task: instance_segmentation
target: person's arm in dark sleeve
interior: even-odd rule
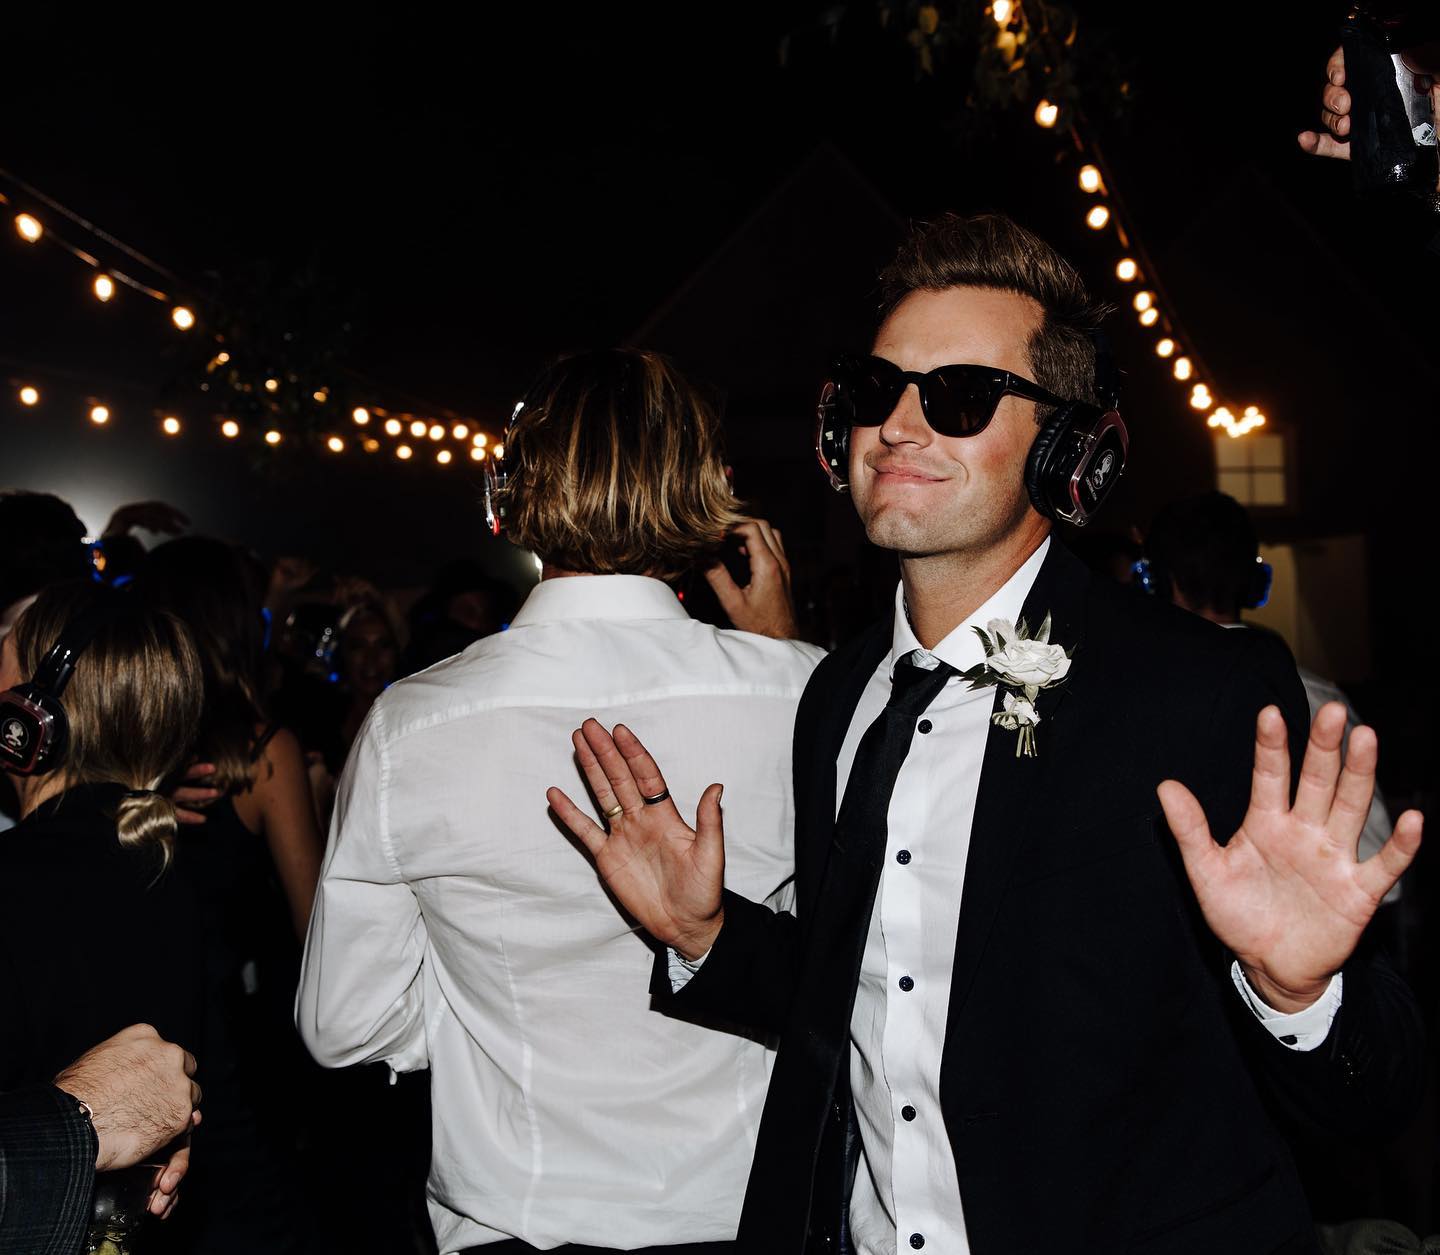
[[[90,1215],[98,1142],[95,1131],[75,1100],[51,1086],[35,1086],[0,1095],[0,1255],[74,1255],[80,1249]]]

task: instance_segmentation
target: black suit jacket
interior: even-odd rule
[[[0,1255],[72,1255],[79,1250],[90,1215],[98,1145],[95,1132],[72,1098],[49,1086],[36,1086],[0,1095]]]
[[[992,726],[984,759],[963,890],[939,1092],[974,1255],[1067,1252],[1233,1255],[1313,1248],[1308,1212],[1276,1120],[1351,1132],[1385,1125],[1417,1094],[1423,1065],[1422,1027],[1410,994],[1383,962],[1357,957],[1345,970],[1342,1010],[1322,1047],[1298,1053],[1277,1042],[1242,1004],[1228,976],[1229,959],[1204,927],[1154,792],[1161,779],[1178,778],[1196,791],[1219,841],[1237,830],[1248,800],[1256,712],[1273,701],[1286,713],[1297,768],[1308,727],[1305,698],[1287,649],[1257,633],[1233,633],[1096,579],[1054,541],[1023,610],[1031,625],[1053,614],[1052,641],[1077,647],[1067,681],[1039,697],[1038,758],[1016,758],[1014,733]],[[870,912],[835,919],[833,888],[851,876],[876,878],[883,852],[859,853],[833,844],[837,755],[863,688],[891,646],[888,621],[824,660],[798,708],[795,743],[797,914],[782,916],[727,892],[725,925],[705,965],[674,1001],[686,1009],[779,1030],[780,1042],[740,1227],[743,1250],[788,1253],[844,1251],[857,1136],[849,1089],[849,1027],[859,963],[835,963],[834,953],[857,954]],[[668,999],[669,983],[657,963],[655,993]]]

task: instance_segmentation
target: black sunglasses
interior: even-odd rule
[[[833,389],[831,400],[840,419],[850,426],[870,427],[882,425],[894,411],[909,383],[916,384],[925,420],[937,434],[953,438],[977,435],[988,426],[1002,397],[1009,394],[1053,406],[1063,406],[1065,401],[1032,382],[1010,372],[993,367],[971,364],[945,365],[924,373],[903,370],[888,360],[871,355],[861,356],[845,355],[835,360],[830,379]]]

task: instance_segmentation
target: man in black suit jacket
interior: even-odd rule
[[[993,1255],[1048,1251],[1243,1254],[1315,1249],[1307,1209],[1276,1122],[1350,1131],[1386,1126],[1415,1097],[1421,1071],[1421,1026],[1409,993],[1382,961],[1355,953],[1373,909],[1419,848],[1420,816],[1409,812],[1374,860],[1354,859],[1377,757],[1373,732],[1356,732],[1340,772],[1341,709],[1317,717],[1297,783],[1287,745],[1305,742],[1306,704],[1288,652],[1259,636],[1240,637],[1097,581],[1055,541],[1024,485],[1038,407],[1009,389],[1086,399],[1095,373],[1092,307],[1073,269],[1005,218],[947,219],[912,238],[886,276],[888,307],[871,352],[908,374],[880,414],[857,406],[847,476],[871,540],[901,555],[896,615],[822,662],[797,713],[794,763],[797,810],[795,915],[779,914],[723,891],[719,785],[705,792],[692,833],[667,799],[660,770],[630,730],[587,722],[574,741],[609,833],[551,789],[554,810],[589,847],[609,888],[671,953],[657,964],[655,993],[681,1008],[771,1028],[781,1036],[739,1235],[746,1251],[893,1253],[898,1247]],[[1028,647],[1051,671],[1028,691],[1004,684],[976,702],[965,681],[995,676],[999,657],[980,658],[972,627],[1013,638],[1015,620],[1049,624],[1048,642]],[[1010,371],[1006,395],[971,401],[966,435],[934,394],[956,377],[928,373],[957,362]]]

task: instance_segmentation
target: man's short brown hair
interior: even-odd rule
[[[952,213],[914,228],[880,276],[881,316],[882,321],[913,291],[939,291],[956,286],[998,289],[1031,297],[1040,305],[1044,317],[1026,347],[1035,382],[1061,397],[1095,403],[1096,347],[1092,338],[1109,308],[1093,299],[1076,269],[1040,238],[1003,215],[993,213],[964,217]],[[1037,406],[1036,419],[1043,422],[1051,407]]]
[[[509,537],[551,566],[593,574],[647,574],[671,579],[717,551],[729,531],[742,519],[726,473],[720,425],[715,410],[666,357],[644,350],[617,349],[585,353],[564,359],[544,372],[529,391],[505,442],[506,481],[500,499]]]

